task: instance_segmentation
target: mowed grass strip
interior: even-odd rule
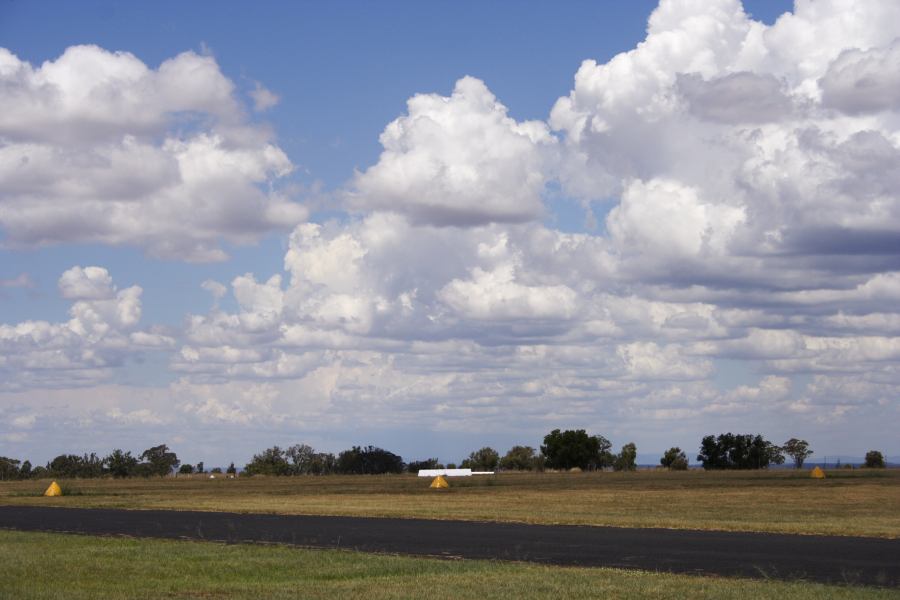
[[[833,470],[824,480],[810,479],[808,471],[714,472],[691,471],[687,472],[641,471],[634,473],[503,473],[492,477],[450,478],[450,490],[429,490],[429,480],[408,475],[390,476],[259,477],[230,479],[197,477],[153,479],[60,481],[73,495],[54,499],[39,496],[50,481],[0,483],[0,504],[147,509],[158,509],[480,520],[554,524],[570,524],[867,536],[900,538],[900,470]]]
[[[3,567],[0,595],[1,599],[38,600],[200,598],[258,599],[301,598],[459,598],[463,599],[520,598],[728,599],[896,599],[896,590],[788,582],[690,576],[609,569],[568,568],[485,561],[428,559],[338,551],[304,550],[278,546],[234,545],[200,542],[113,538],[0,530],[0,563]]]

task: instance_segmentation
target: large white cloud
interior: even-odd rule
[[[0,120],[0,227],[5,245],[29,247],[70,242],[139,245],[155,256],[179,260],[206,261],[226,258],[220,242],[249,243],[274,230],[287,229],[306,218],[307,210],[278,191],[272,184],[292,171],[292,164],[264,127],[249,123],[234,94],[234,86],[211,57],[186,52],[168,60],[154,70],[129,53],[113,53],[94,46],[74,46],[57,59],[35,67],[0,48],[0,101],[4,106]]]

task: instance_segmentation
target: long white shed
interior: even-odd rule
[[[459,468],[457,469],[422,469],[418,471],[418,477],[435,477],[439,476],[452,477],[465,477],[475,475],[491,475],[495,472],[482,471],[484,472],[474,471],[468,468]]]

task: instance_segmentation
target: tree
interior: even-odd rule
[[[864,466],[867,468],[885,468],[885,463],[884,458],[881,452],[876,450],[873,450],[866,453]]]
[[[613,466],[614,470],[619,471],[636,471],[636,445],[633,443],[628,443],[623,446],[621,451],[615,459]]]
[[[211,475],[212,474],[222,474],[222,468],[220,467],[215,467],[210,470]]]
[[[807,441],[794,438],[792,438],[786,442],[782,448],[783,452],[794,459],[795,469],[801,469],[806,458],[813,454],[813,451],[808,449],[809,445]]]
[[[309,474],[316,454],[315,450],[311,446],[304,444],[297,444],[290,447],[285,451],[285,455],[291,462],[291,469],[294,474]]]
[[[20,475],[20,460],[6,457],[0,456],[0,481],[9,481],[19,479]]]
[[[403,472],[404,464],[401,457],[386,450],[372,446],[364,447],[355,446],[348,450],[341,452],[337,458],[336,470],[341,473],[348,474],[372,474],[399,473]]]
[[[173,470],[178,468],[180,462],[176,454],[170,451],[167,445],[163,444],[145,450],[141,455],[141,459],[145,461],[147,465],[146,470],[151,475],[163,476],[171,474]]]
[[[196,468],[196,472],[200,474],[204,474],[205,473],[204,464],[202,461],[198,462]]]
[[[22,464],[19,470],[19,479],[27,479],[31,477],[32,473],[32,465],[29,460],[25,460]]]
[[[292,471],[291,466],[287,459],[283,450],[277,446],[273,446],[259,454],[255,454],[251,460],[245,467],[245,472],[250,475],[272,475],[277,476],[290,475]]]
[[[659,460],[661,465],[671,470],[688,470],[688,461],[685,453],[678,447],[672,447],[664,453],[663,457]]]
[[[233,475],[237,474],[236,473],[236,468],[233,462],[231,462],[229,466],[226,470],[226,474]]]
[[[337,460],[333,453],[316,453],[311,457],[308,473],[314,475],[322,475],[331,474],[336,471]]]
[[[504,470],[514,470],[525,471],[538,470],[542,467],[543,457],[536,455],[535,449],[529,446],[513,446],[499,462],[500,468]]]
[[[130,451],[124,452],[120,449],[116,449],[111,454],[104,458],[103,462],[107,472],[115,478],[123,478],[135,475],[136,468],[140,460],[132,455]]]
[[[104,462],[94,453],[79,456],[72,454],[59,455],[52,460],[48,465],[51,476],[62,478],[90,478],[103,476],[104,470]]]
[[[191,474],[195,471],[194,470],[193,466],[189,464],[182,464],[178,471],[179,474]]]
[[[491,447],[484,447],[471,453],[468,458],[461,463],[461,468],[470,468],[474,470],[488,471],[492,471],[496,469],[499,462],[499,453]]]
[[[570,469],[576,467],[583,469],[601,469],[612,464],[613,456],[609,451],[611,444],[607,439],[601,436],[589,436],[585,430],[570,430],[562,431],[555,429],[545,436],[541,451],[545,457],[547,466],[556,469]]]
[[[420,461],[413,461],[407,464],[407,471],[410,473],[416,473],[420,470],[435,469],[441,468],[437,458],[431,458]]]
[[[716,437],[711,435],[702,438],[700,453],[696,459],[702,463],[704,469],[765,469],[771,464],[781,464],[785,461],[781,448],[767,441],[760,435],[753,436],[749,434],[733,434],[729,432]]]

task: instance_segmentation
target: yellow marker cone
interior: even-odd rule
[[[811,472],[810,476],[813,478],[822,479],[826,478],[825,472],[818,466],[816,466]]]
[[[448,483],[443,476],[439,475],[439,476],[435,477],[431,483],[429,488],[442,489],[450,487]]]
[[[44,496],[50,497],[59,496],[63,495],[61,488],[54,480],[44,493]]]

